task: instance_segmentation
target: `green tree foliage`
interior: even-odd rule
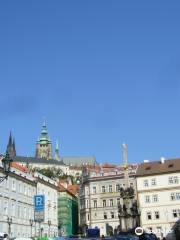
[[[71,177],[72,183],[73,181],[73,176],[68,176],[70,175],[64,174],[64,173],[61,169],[54,167],[43,168],[43,169],[36,167],[30,169],[29,167],[30,172],[34,172],[36,171],[54,180],[61,179],[66,179],[67,177]]]

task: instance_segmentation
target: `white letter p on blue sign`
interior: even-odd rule
[[[36,211],[44,210],[45,199],[44,195],[35,195],[34,198],[34,207]]]

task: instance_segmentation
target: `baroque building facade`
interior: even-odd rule
[[[58,186],[57,182],[39,173],[35,173],[34,176],[37,185],[37,189],[36,194],[39,195],[44,195],[45,197],[45,205],[44,220],[41,224],[37,223],[36,224],[36,236],[42,236],[47,235],[45,236],[53,237],[58,236]]]
[[[35,234],[35,227],[31,225],[31,221],[34,222],[34,206],[33,197],[36,193],[36,184],[33,177],[24,170],[26,169],[15,163],[14,162],[11,171],[7,179],[0,183],[0,232],[5,232],[11,237],[30,237]],[[2,170],[2,165],[0,168],[0,174],[3,175]]]
[[[120,196],[120,189],[126,187],[126,180],[124,174],[124,167],[106,164],[99,167],[85,167],[83,173],[83,180],[80,191],[80,225],[84,234],[87,228],[93,228],[98,227],[100,230],[100,234],[109,235],[113,234],[117,231],[120,224],[120,220],[118,214],[118,208],[119,204],[122,204],[122,200]],[[128,165],[129,183],[135,190],[136,195],[136,181],[135,176],[137,168],[137,165]],[[121,221],[122,229],[125,228],[125,221]]]
[[[0,231],[8,234],[10,238],[18,237],[23,238],[39,236],[45,235],[51,237],[58,236],[58,209],[57,205],[58,197],[58,188],[57,183],[51,179],[36,172],[30,175],[27,168],[22,166],[15,162],[12,163],[11,171],[7,179],[0,183]],[[44,195],[45,199],[44,218],[43,222],[40,223],[36,221],[35,217],[34,206],[34,195]],[[0,174],[3,176],[2,162],[0,161]],[[3,156],[1,156],[0,160],[4,157]]]
[[[141,227],[152,232],[156,233],[158,237],[166,237],[166,239],[176,239],[175,234],[178,229],[179,235],[178,240],[180,236],[180,227],[179,223],[180,213],[180,159],[176,159],[166,160],[162,158],[161,160],[157,161],[146,161],[139,165],[137,173],[137,189],[139,205],[141,213]]]

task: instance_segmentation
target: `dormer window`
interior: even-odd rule
[[[169,168],[173,167],[174,165],[173,164],[169,164],[168,167]]]

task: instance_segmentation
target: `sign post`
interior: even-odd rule
[[[35,195],[34,198],[34,218],[35,222],[38,222],[39,224],[39,236],[42,235],[41,227],[41,223],[44,222],[44,218],[45,202],[45,196],[43,195]]]

